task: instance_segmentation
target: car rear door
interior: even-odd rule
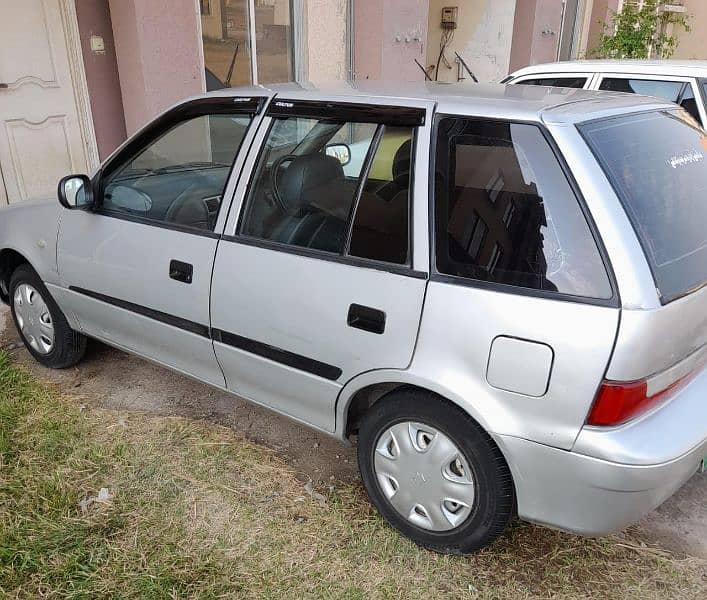
[[[335,400],[343,384],[362,372],[383,368],[405,369],[411,360],[417,336],[428,272],[427,209],[427,167],[432,103],[419,102],[400,105],[382,99],[366,105],[357,98],[343,98],[334,102],[315,102],[293,95],[272,101],[238,187],[223,241],[219,245],[213,275],[211,314],[216,353],[231,391],[327,431],[334,431]]]
[[[126,144],[103,168],[94,180],[100,205],[95,211],[63,211],[58,240],[58,266],[61,284],[51,290],[63,310],[75,315],[83,332],[219,386],[225,383],[214,354],[209,329],[209,300],[211,276],[218,238],[224,226],[235,183],[229,176],[233,164],[237,173],[246,151],[254,135],[254,122],[265,98],[228,98],[201,99],[187,103],[165,114]]]

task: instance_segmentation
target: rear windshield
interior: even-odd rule
[[[580,126],[580,130],[598,158],[621,200],[642,244],[650,265],[663,303],[667,303],[700,287],[707,282],[707,135],[687,113],[678,111],[635,114],[588,123]]]

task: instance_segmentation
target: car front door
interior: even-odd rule
[[[72,312],[84,333],[222,387],[225,381],[214,356],[209,324],[209,298],[212,269],[219,235],[223,228],[235,183],[228,178],[235,161],[234,173],[239,171],[239,148],[247,148],[256,128],[252,126],[263,98],[214,98],[188,102],[164,115],[125,145],[93,179],[97,204],[93,211],[72,210],[63,212],[58,241],[58,265],[61,285],[52,291],[63,309]]]
[[[428,273],[428,250],[426,217],[429,126],[432,103],[419,103],[414,106],[368,105],[348,101],[320,103],[293,97],[276,98],[271,104],[246,168],[251,178],[242,177],[215,263],[211,307],[215,350],[231,391],[324,430],[334,431],[335,400],[343,384],[361,372],[382,368],[405,369],[411,361],[419,325]]]

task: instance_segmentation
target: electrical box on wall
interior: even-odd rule
[[[449,6],[442,9],[441,25],[442,29],[456,29],[457,25],[458,7],[454,6]]]

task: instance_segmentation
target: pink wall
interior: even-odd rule
[[[82,52],[99,154],[102,161],[126,138],[125,123],[118,72],[108,0],[76,0],[76,5]],[[94,35],[102,37],[105,45],[105,50],[102,54],[91,51],[91,37]]]
[[[510,65],[510,72],[529,65],[556,61],[562,26],[562,0],[517,0],[516,7]]]
[[[109,0],[127,131],[129,136],[155,116],[179,100],[204,91],[204,76],[199,17],[195,0]]]
[[[516,3],[513,34],[509,71],[512,72],[529,64],[532,49],[536,4],[535,0],[520,1]]]
[[[425,78],[414,61],[415,57],[424,67],[427,36],[428,0],[355,0],[354,5],[354,23],[355,49],[354,66],[357,79],[378,79],[390,81],[417,81]]]

